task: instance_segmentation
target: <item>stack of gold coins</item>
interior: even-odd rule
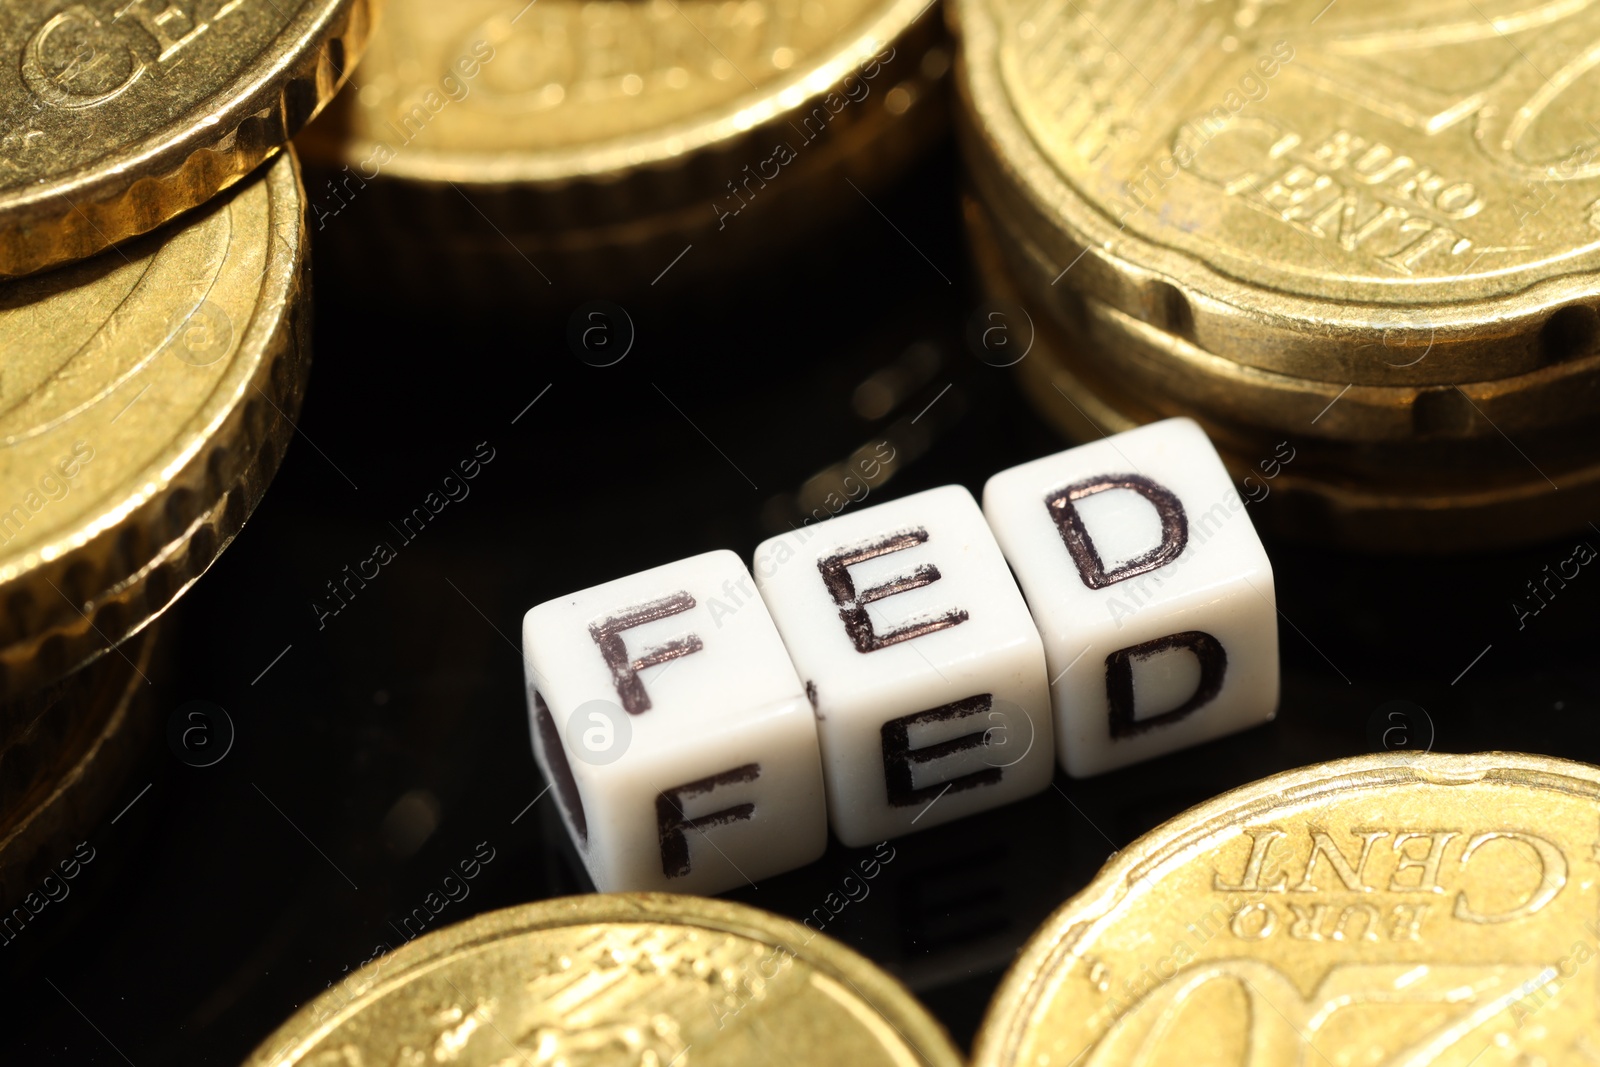
[[[990,297],[1008,305],[1036,343],[1018,369],[1036,407],[1078,439],[1181,413],[1204,424],[1270,525],[1341,545],[1375,549],[1474,549],[1551,536],[1584,525],[1600,503],[1600,353],[1596,353],[1600,222],[1599,82],[1593,74],[1600,21],[1589,3],[1489,4],[1440,0],[1400,5],[1372,0],[1191,3],[956,0],[962,138],[970,174],[969,231]]]
[[[943,80],[950,63],[937,10],[926,0],[641,0],[637,3],[593,3],[588,0],[391,0],[369,56],[347,90],[299,142],[308,162],[312,231],[342,282],[400,285],[462,299],[610,294],[685,281],[770,252],[786,238],[810,233],[899,177],[945,127]]]
[[[308,366],[304,195],[287,140],[332,96],[365,43],[372,14],[368,0],[298,0],[279,4],[52,2],[12,6],[0,35],[11,63],[0,66],[0,278],[0,348],[7,354],[0,384],[0,804],[0,897],[10,900],[73,829],[97,818],[114,797],[116,773],[142,732],[131,693],[148,682],[152,640],[141,633],[201,575],[233,538],[265,491],[290,437]]]
[[[939,1024],[893,978],[847,947],[800,924],[751,907],[698,897],[639,893],[560,898],[494,912],[428,934],[374,961],[307,1005],[258,1048],[246,1067],[289,1067],[293,1065],[445,1062],[484,1066],[510,1064],[736,1067],[765,1063],[836,1064],[858,1067],[959,1067],[963,1059]]]
[[[1186,1061],[1263,1064],[1586,1064],[1600,1061],[1599,881],[1594,877],[1600,768],[1551,758],[1501,753],[1457,755],[1386,753],[1293,770],[1224,794],[1164,824],[1116,854],[1092,884],[1052,915],[1033,936],[999,986],[974,1046],[973,1067],[1113,1067]]]

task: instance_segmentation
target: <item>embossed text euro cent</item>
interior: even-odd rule
[[[1595,295],[1600,277],[1600,5],[1590,0],[1300,0],[1170,4],[1153,0],[959,0],[955,12],[965,44],[962,90],[969,114],[968,151],[982,196],[1011,232],[1038,234],[1065,282],[1136,318],[1186,336],[1205,350],[1285,373],[1344,384],[1454,383],[1509,377],[1588,350],[1596,334]]]
[[[1550,758],[1498,753],[1463,756],[1395,753],[1327,763],[1279,775],[1225,794],[1159,827],[1120,853],[1086,889],[1045,922],[1004,979],[976,1044],[974,1067],[1133,1067],[1192,1061],[1255,1067],[1321,1064],[1460,1067],[1600,1063],[1600,768]]]

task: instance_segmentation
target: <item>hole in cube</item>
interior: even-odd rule
[[[587,846],[587,825],[583,804],[558,731],[548,707],[539,693],[535,690],[532,695],[535,709],[535,719],[540,743],[554,784],[557,800],[573,827],[582,846]]]

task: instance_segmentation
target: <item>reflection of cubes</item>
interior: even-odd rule
[[[718,551],[686,559],[540,604],[523,618],[523,645],[536,756],[591,877],[600,891],[653,889],[711,894],[813,861],[826,846],[826,817],[816,728],[799,680],[747,569],[733,552]]]
[[[977,503],[965,489],[952,485],[861,510],[769,540],[755,552],[756,579],[815,707],[823,754],[830,818],[836,835],[848,846],[872,843],[1016,800],[1045,788],[1053,771],[1051,717],[1040,637]]]
[[[990,479],[984,490],[984,512],[1017,576],[1042,635],[1053,685],[1057,743],[1062,766],[1075,777],[1095,774],[1196,744],[1272,719],[1278,699],[1277,629],[1273,579],[1269,561],[1226,471],[1202,429],[1180,417],[1140,428],[1003,471]]]

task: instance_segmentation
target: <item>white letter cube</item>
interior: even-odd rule
[[[1017,577],[1044,640],[1051,678],[1060,764],[1073,777],[1097,774],[1232,733],[1273,719],[1278,704],[1279,672],[1275,594],[1270,562],[1227,472],[1204,432],[1192,420],[1175,417],[1002,471],[987,481],[983,509]]]
[[[803,688],[748,570],[733,552],[715,551],[659,567],[537,605],[523,619],[523,645],[535,755],[597,889],[716,893],[812,862],[826,850],[826,816],[817,731]]]
[[[756,551],[756,580],[813,703],[821,739],[830,820],[837,838],[850,847],[870,844],[1023,798],[1047,787],[1053,772],[1052,726],[1043,648],[1029,611],[974,498],[961,486],[948,486],[846,514],[766,541]]]

